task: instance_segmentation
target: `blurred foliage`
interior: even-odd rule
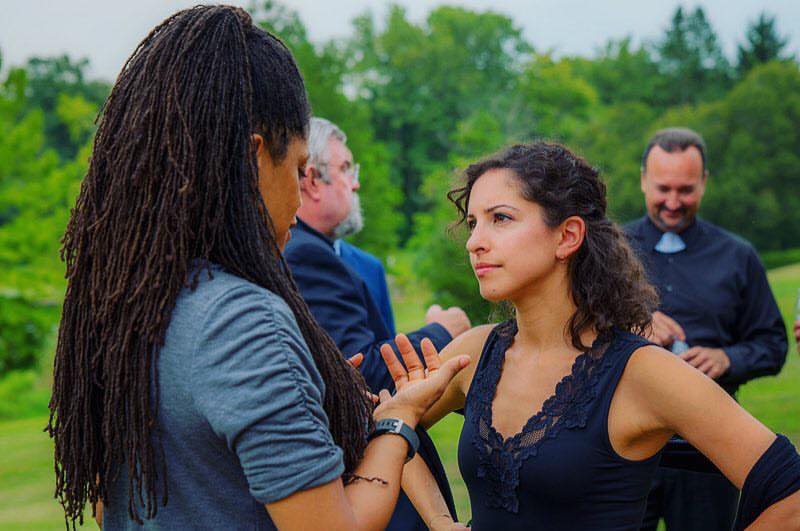
[[[773,251],[762,253],[760,257],[766,269],[776,269],[787,265],[800,263],[800,247],[778,251]],[[796,287],[800,290],[800,285]]]
[[[795,60],[793,56],[783,55],[789,40],[779,35],[775,26],[776,19],[762,12],[757,20],[748,27],[746,34],[746,43],[738,45],[738,60],[737,71],[740,76],[745,74],[756,65],[776,60],[783,61]]]
[[[32,303],[24,299],[0,295],[0,346],[0,374],[17,369],[24,369],[36,366],[40,358],[42,348],[47,343],[55,323],[59,315],[58,308],[53,304],[40,304]]]
[[[667,125],[690,126],[703,134],[708,145],[709,185],[702,212],[706,218],[749,239],[763,254],[768,265],[795,259],[800,239],[800,72],[796,58],[787,54],[788,39],[778,34],[774,19],[765,13],[743,30],[735,63],[722,54],[717,37],[702,8],[676,10],[659,39],[635,44],[630,37],[611,39],[590,56],[559,56],[535,50],[511,17],[496,12],[444,6],[434,8],[421,20],[412,19],[402,7],[391,6],[381,21],[368,11],[353,20],[349,35],[321,42],[313,38],[295,10],[268,0],[250,7],[255,22],[279,35],[292,50],[305,77],[314,113],[338,123],[348,135],[348,144],[362,167],[362,200],[367,228],[353,238],[356,244],[387,260],[395,286],[423,285],[428,302],[463,306],[477,323],[486,320],[493,310],[480,296],[464,248],[464,229],[445,230],[457,217],[445,194],[458,183],[459,170],[482,156],[512,142],[544,138],[565,142],[601,170],[608,186],[611,216],[623,222],[644,213],[639,180],[640,154],[650,133]],[[1,389],[16,389],[27,381],[24,371],[46,357],[64,287],[63,267],[57,250],[90,156],[95,117],[110,89],[108,81],[87,79],[88,61],[62,57],[33,58],[21,66],[5,65],[0,83],[0,374],[15,368],[13,381]]]

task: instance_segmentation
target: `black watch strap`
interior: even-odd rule
[[[419,438],[413,429],[403,421],[399,419],[390,418],[380,420],[376,422],[374,431],[369,435],[369,440],[384,434],[396,434],[406,439],[409,447],[407,455],[406,462],[410,461],[416,453],[420,444]]]

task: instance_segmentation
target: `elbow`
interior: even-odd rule
[[[788,345],[784,344],[783,348],[778,352],[774,359],[774,363],[770,368],[770,375],[778,375],[784,367],[786,361],[787,355]]]

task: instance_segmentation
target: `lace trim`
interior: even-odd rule
[[[496,343],[485,354],[491,356],[480,378],[476,379],[474,412],[471,416],[475,431],[472,442],[479,458],[477,475],[488,483],[490,496],[488,502],[490,507],[502,509],[517,514],[519,507],[517,492],[521,467],[526,459],[537,455],[539,446],[545,440],[555,438],[562,429],[584,429],[587,424],[590,406],[597,396],[600,377],[613,363],[613,357],[604,355],[610,343],[610,337],[598,338],[589,350],[579,355],[573,363],[571,372],[558,383],[553,394],[542,404],[542,409],[528,420],[520,432],[505,440],[492,425],[492,404],[501,373],[505,354],[517,331],[516,322],[512,320],[501,324],[496,329]]]

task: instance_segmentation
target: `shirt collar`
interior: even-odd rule
[[[684,242],[688,249],[692,247],[698,242],[704,231],[704,222],[698,217],[696,217],[689,226],[678,234]],[[643,240],[644,244],[647,249],[653,249],[664,233],[664,232],[655,225],[650,218],[649,215],[645,215],[645,222],[643,226]]]
[[[298,221],[295,230],[301,230],[319,238],[332,248],[334,248],[334,240],[313,228],[298,217],[297,219]]]

